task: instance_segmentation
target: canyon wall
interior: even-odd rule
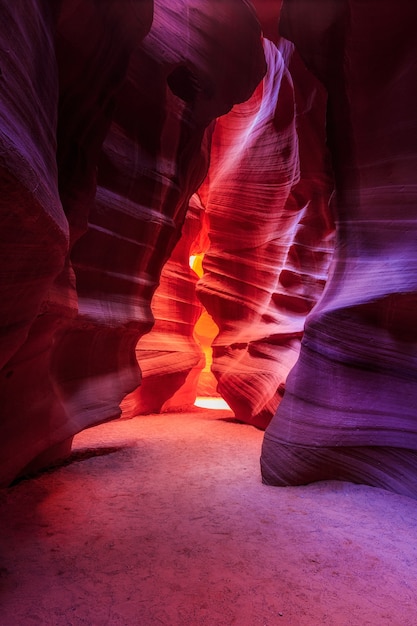
[[[121,12],[115,2],[49,2],[33,0],[25,4],[25,12],[19,4],[1,3],[2,48],[5,52],[2,68],[2,100],[0,118],[2,209],[1,249],[2,261],[1,289],[2,336],[14,341],[1,351],[2,363],[0,390],[0,433],[1,447],[0,482],[6,484],[37,457],[40,465],[69,452],[72,435],[91,423],[92,414],[82,415],[83,406],[71,411],[69,395],[61,384],[63,361],[68,370],[79,365],[82,373],[86,357],[90,356],[82,343],[72,343],[68,354],[64,355],[65,336],[76,323],[79,313],[76,279],[70,257],[74,243],[86,231],[89,212],[94,203],[96,167],[102,141],[108,129],[117,92],[125,76],[131,51],[149,30],[152,18],[152,2],[129,2]],[[82,394],[83,379],[75,378],[76,393]],[[123,25],[123,19],[130,24],[126,29]]]
[[[17,4],[0,0],[0,183],[2,187],[0,243],[0,484],[7,485],[20,475],[68,454],[74,433],[102,421],[131,415],[191,404],[204,358],[193,329],[204,305],[220,329],[214,341],[212,369],[219,389],[239,420],[266,429],[261,460],[263,480],[267,484],[292,485],[332,478],[367,483],[417,497],[417,368],[416,164],[417,56],[415,30],[417,7],[407,0],[394,4],[386,0],[291,0],[281,1],[254,0],[255,9],[245,0],[215,3],[211,0],[27,0],[24,13]],[[205,253],[201,280],[189,267],[189,254]]]
[[[273,42],[263,39],[268,69],[265,78],[248,101],[239,105],[216,122],[212,140],[210,168],[199,193],[206,211],[210,244],[203,261],[204,274],[197,286],[198,295],[220,329],[213,343],[213,371],[218,381],[218,390],[240,420],[263,428],[267,426],[281,399],[287,375],[297,358],[306,315],[318,299],[324,286],[331,254],[333,225],[328,213],[328,201],[332,186],[326,155],[324,128],[326,98],[324,88],[307,72],[290,43],[281,41],[282,55]]]
[[[135,354],[136,341],[154,324],[150,304],[164,264],[177,243],[190,198],[205,176],[208,159],[204,133],[213,120],[250,96],[266,69],[255,11],[243,0],[231,0],[220,12],[207,0],[178,0],[170,3],[135,0],[126,1],[29,0],[23,14],[17,5],[1,1],[0,35],[4,54],[1,79],[2,97],[0,125],[2,202],[1,257],[2,338],[0,396],[1,484],[7,484],[27,468],[40,466],[69,451],[72,436],[84,428],[120,415],[120,400],[140,384],[140,373]]]
[[[194,329],[203,309],[195,294],[198,277],[190,266],[190,255],[198,250],[193,249],[194,242],[198,241],[202,225],[202,214],[203,210],[196,194],[191,197],[180,239],[162,270],[159,285],[152,300],[152,310],[155,320],[152,330],[141,338],[136,347],[136,357],[141,369],[142,377],[141,385],[124,399],[121,406],[124,417],[132,417],[137,415],[160,412],[173,408],[183,408],[192,406],[196,398],[198,378],[204,366],[204,353],[194,338]]]
[[[307,319],[299,360],[288,377],[284,399],[265,434],[261,462],[264,483],[278,485],[294,485],[327,479],[347,480],[387,488],[406,495],[417,497],[417,344],[416,321],[417,293],[416,221],[417,121],[417,41],[415,35],[417,8],[415,3],[402,0],[396,3],[385,1],[287,0],[283,6],[281,29],[284,36],[295,43],[306,64],[324,84],[328,92],[328,141],[331,150],[336,189],[332,204],[336,222],[337,242],[329,279],[322,297]]]
[[[324,133],[326,98],[324,88],[305,68],[292,43],[279,41],[280,51],[273,42],[264,38],[263,43],[268,71],[249,101],[234,106],[231,112],[217,119],[210,133],[210,166],[205,180],[198,191],[203,217],[192,236],[180,241],[181,251],[168,261],[162,272],[162,280],[153,300],[156,323],[151,332],[139,341],[136,354],[143,373],[142,385],[123,403],[124,415],[162,410],[179,402],[192,405],[196,395],[201,353],[194,339],[192,318],[199,310],[187,258],[196,251],[205,253],[203,263],[204,273],[197,286],[197,294],[218,327],[214,341],[211,369],[218,381],[217,390],[233,410],[237,419],[263,428],[267,426],[282,396],[287,375],[297,358],[306,315],[318,299],[325,283],[332,246],[333,225],[329,215],[328,202],[332,186]],[[170,403],[168,398],[177,388],[179,392]],[[194,249],[199,238],[201,246]]]

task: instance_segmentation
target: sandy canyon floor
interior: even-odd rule
[[[297,488],[275,488],[261,485],[259,459],[263,433],[249,426],[232,422],[229,411],[197,410],[193,412],[148,416],[105,424],[82,433],[75,438],[73,452],[66,464],[0,492],[0,626],[288,626],[417,626],[417,501],[374,488],[338,482],[324,482]]]

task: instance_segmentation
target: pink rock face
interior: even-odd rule
[[[256,11],[261,27],[263,36],[277,45],[279,40],[279,22],[282,5],[282,0],[252,0],[252,3]]]
[[[60,93],[57,135],[58,145],[57,157],[59,172],[59,186],[60,196],[71,229],[71,245],[87,231],[89,213],[94,205],[97,180],[97,166],[103,142],[110,126],[118,93],[125,79],[132,52],[140,43],[151,27],[153,16],[153,0],[126,0],[122,3],[115,0],[105,0],[98,2],[91,0],[63,0],[57,26],[56,55],[58,64]]]
[[[287,374],[297,359],[305,318],[323,288],[331,246],[323,241],[332,228],[324,216],[330,187],[324,160],[324,137],[311,126],[311,118],[324,120],[325,95],[311,79],[298,94],[299,121],[306,134],[298,142],[293,84],[282,55],[273,43],[265,39],[264,45],[268,68],[267,75],[249,100],[217,121],[212,140],[210,170],[199,193],[206,208],[210,245],[204,260],[204,275],[198,286],[199,297],[221,330],[213,343],[213,371],[218,381],[218,389],[240,420],[262,427],[268,424],[278,405]],[[293,56],[287,45],[288,63]],[[302,71],[293,63],[298,74]],[[302,160],[300,169],[300,146]]]
[[[284,35],[295,42],[308,65],[324,83],[329,93],[328,133],[336,181],[336,194],[333,205],[337,227],[337,246],[330,277],[322,298],[308,318],[299,360],[288,378],[285,397],[265,434],[261,462],[264,481],[269,484],[292,485],[333,478],[388,488],[406,495],[417,496],[417,338],[416,327],[417,279],[416,244],[417,238],[415,173],[417,169],[416,131],[417,91],[417,53],[414,27],[417,17],[417,5],[405,0],[395,4],[391,2],[321,1],[313,4],[307,1],[293,0],[284,4],[282,28]]]
[[[7,334],[2,375],[1,482],[7,484],[31,462],[38,466],[67,447],[72,435],[90,425],[120,415],[119,401],[141,381],[134,351],[138,339],[154,323],[149,305],[163,266],[178,240],[190,196],[204,178],[208,155],[201,141],[209,122],[249,96],[262,77],[265,63],[255,14],[243,0],[234,0],[218,12],[208,0],[155,2],[153,17],[151,0],[130,2],[64,0],[61,4],[33,2],[25,15],[2,2],[3,48],[10,51],[7,69],[7,97],[3,98],[1,124],[4,231],[1,252],[14,274],[2,273],[1,295],[6,304],[1,322]]]

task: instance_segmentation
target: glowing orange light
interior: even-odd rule
[[[203,376],[205,381],[196,389],[202,393],[210,393],[210,387],[215,391],[217,383],[211,371],[212,359],[212,342],[220,330],[208,312],[204,309],[194,328],[194,338],[200,345],[205,356],[205,366],[201,373],[200,382],[202,381]],[[201,408],[205,408],[217,410],[231,410],[229,406],[223,398],[216,396],[197,396],[194,406]],[[204,254],[200,253],[190,256],[189,261],[190,267],[200,279],[204,274],[203,265]]]
[[[198,276],[200,279],[203,275],[204,271],[202,265],[204,254],[200,253],[195,255],[191,255],[189,258],[189,265],[190,267]]]
[[[194,269],[194,265],[197,257],[195,256],[197,255],[191,255],[189,258],[189,265],[191,269]]]
[[[200,408],[205,408],[217,410],[231,410],[229,406],[223,398],[219,397],[197,397],[193,405]]]

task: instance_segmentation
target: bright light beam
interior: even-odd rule
[[[223,398],[219,397],[197,397],[193,405],[200,408],[206,408],[216,410],[231,410],[229,406]]]

